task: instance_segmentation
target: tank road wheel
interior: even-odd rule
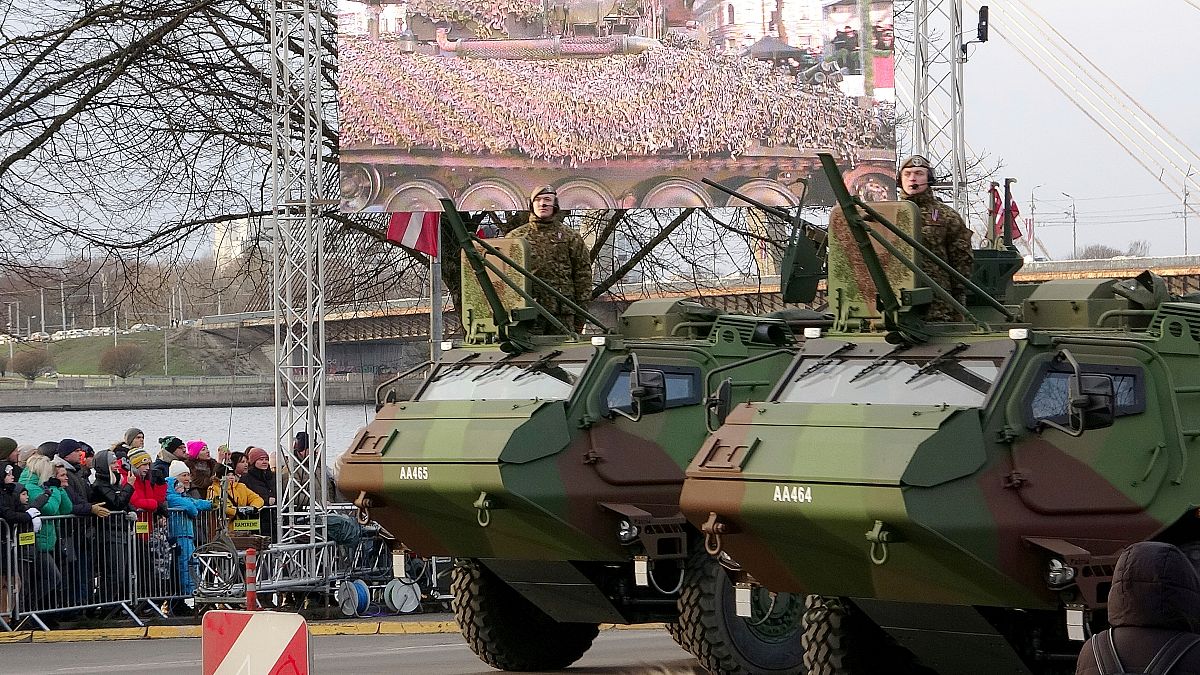
[[[489,665],[506,671],[534,671],[563,669],[575,662],[589,649],[598,632],[598,623],[561,623],[553,620],[480,564],[469,563],[455,568],[452,575],[453,609],[464,638],[479,658]]]
[[[678,626],[681,645],[696,656],[701,665],[712,673],[726,675],[788,673],[803,672],[802,636],[804,611],[803,596],[781,593],[773,595],[763,589],[756,590],[753,599],[753,617],[747,618],[737,617],[733,585],[726,571],[714,558],[700,549],[690,556],[678,605],[680,615]]]

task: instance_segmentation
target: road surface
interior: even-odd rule
[[[0,674],[84,675],[94,673],[199,673],[201,668],[201,639],[142,639],[65,643],[30,643],[8,644],[0,648]],[[355,675],[410,673],[425,675],[471,675],[497,672],[478,659],[457,634],[426,634],[418,635],[335,636],[310,638],[316,674],[351,673]],[[625,673],[660,675],[700,675],[705,671],[662,630],[610,630],[602,633],[587,654],[567,672],[576,675],[613,675]]]

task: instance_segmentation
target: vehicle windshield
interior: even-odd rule
[[[902,349],[880,355],[857,356],[853,349],[843,349],[837,353],[806,355],[800,359],[776,400],[782,402],[927,405],[981,406],[998,377],[1003,360],[992,348],[988,354],[976,354],[976,349],[961,344],[918,353],[909,353]]]
[[[449,363],[440,366],[418,397],[421,401],[502,399],[519,400],[567,400],[586,364],[582,362],[535,361],[530,362],[470,363]]]

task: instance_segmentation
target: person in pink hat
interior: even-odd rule
[[[202,440],[189,440],[186,444],[187,459],[183,461],[190,471],[191,477],[190,496],[197,497],[202,499],[206,498],[207,493],[216,473],[216,462],[211,457],[207,443]]]

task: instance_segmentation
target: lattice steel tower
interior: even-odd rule
[[[326,503],[325,451],[324,230],[319,211],[333,203],[325,199],[323,140],[326,132],[323,57],[327,56],[322,40],[321,0],[269,0],[272,67],[271,79],[273,114],[272,208],[274,232],[273,305],[275,324],[275,376],[278,519],[276,533],[277,563],[274,568],[277,579],[321,581],[328,578]],[[307,432],[310,447],[306,455],[292,452],[297,433]]]
[[[966,214],[966,158],[964,130],[962,0],[897,0],[895,5],[897,38],[896,62],[898,118],[902,123],[911,121],[907,138],[898,133],[900,156],[917,153],[928,157],[947,182],[940,190],[949,191],[955,210]]]

